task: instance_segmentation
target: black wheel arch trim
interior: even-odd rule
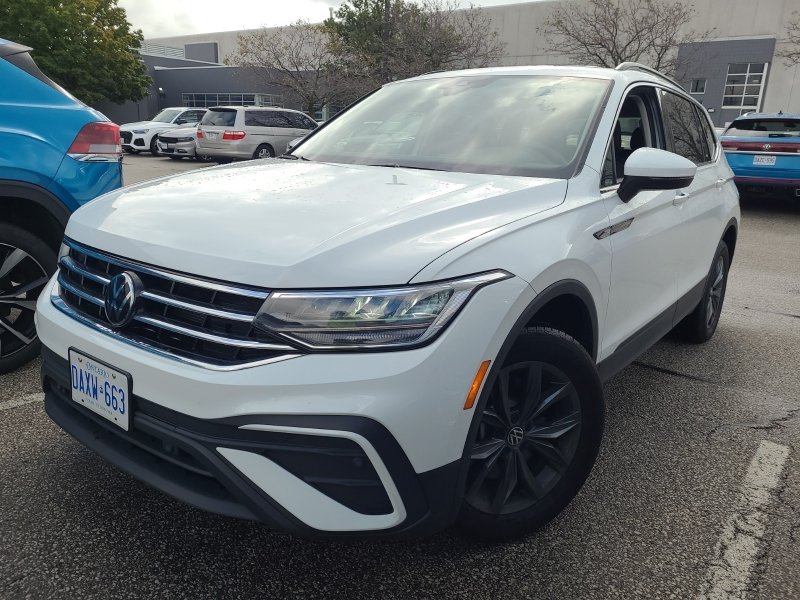
[[[30,183],[12,180],[0,180],[0,204],[2,201],[1,197],[7,197],[20,198],[34,203],[45,209],[49,214],[53,216],[63,229],[66,228],[71,212],[63,202],[50,192],[40,186]]]

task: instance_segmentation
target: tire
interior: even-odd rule
[[[181,156],[176,156],[170,155],[167,157],[173,160],[182,160],[183,157]]]
[[[253,159],[271,158],[275,158],[275,151],[270,145],[266,144],[262,144],[256,149],[253,155]]]
[[[57,257],[55,252],[44,241],[27,231],[8,224],[0,224],[0,373],[9,372],[30,361],[39,354],[41,345],[36,334],[34,322],[35,302],[50,277],[55,271]],[[16,297],[23,294],[22,299]]]
[[[692,312],[677,327],[679,335],[687,342],[697,344],[704,343],[713,337],[719,321],[724,302],[730,263],[729,249],[724,241],[720,241],[709,271],[701,300]]]
[[[154,135],[150,142],[149,149],[150,153],[154,156],[158,156],[159,155],[157,147],[157,142],[158,136]]]
[[[198,161],[203,162],[209,162],[213,160],[213,157],[210,155],[202,155],[196,154],[194,158]]]
[[[500,368],[492,375],[481,406],[465,458],[469,463],[463,501],[457,524],[458,530],[469,537],[487,541],[503,541],[520,537],[534,531],[550,521],[570,503],[587,479],[597,456],[602,439],[605,409],[603,389],[595,363],[582,346],[569,335],[551,328],[533,327],[525,330],[520,334]]]

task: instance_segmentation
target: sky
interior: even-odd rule
[[[128,20],[135,29],[142,29],[145,38],[153,38],[261,27],[286,25],[299,19],[305,19],[317,23],[328,17],[330,7],[337,8],[342,0],[119,0],[118,5],[126,9]],[[522,2],[531,0],[473,0],[476,6],[489,6]],[[468,6],[470,0],[459,0],[459,5]]]

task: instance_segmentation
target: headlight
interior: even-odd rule
[[[145,134],[150,130],[148,129],[139,129],[131,131],[136,134]]]
[[[508,272],[494,271],[452,280],[390,288],[285,292],[275,291],[267,298],[255,319],[254,324],[257,328],[278,334],[313,349],[349,349],[403,347],[416,345],[431,340],[446,327],[476,290],[485,285],[511,277]]]

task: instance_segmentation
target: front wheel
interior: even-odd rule
[[[36,332],[34,320],[36,300],[55,269],[56,261],[56,253],[40,239],[32,234],[15,226],[0,223],[0,373],[9,372],[33,359],[40,352],[40,344]]]
[[[594,361],[577,341],[561,331],[542,327],[528,328],[520,335],[491,383],[485,403],[477,417],[478,423],[467,458],[470,462],[463,503],[458,522],[458,528],[472,538],[495,541],[516,538],[538,529],[552,519],[570,503],[589,475],[601,443],[604,420],[604,393]]]

